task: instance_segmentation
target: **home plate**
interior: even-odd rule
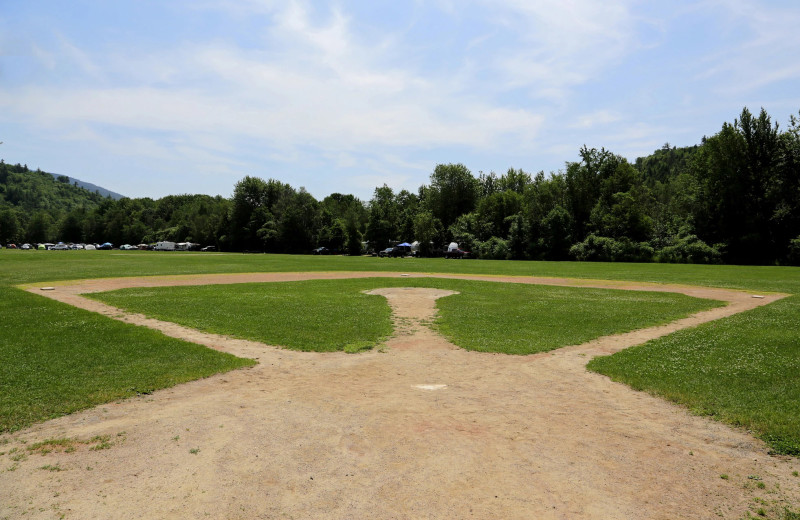
[[[422,384],[418,385],[413,385],[414,388],[425,390],[438,390],[446,388],[448,386],[445,384]]]

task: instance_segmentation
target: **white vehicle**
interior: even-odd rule
[[[96,250],[96,246],[92,244],[88,244],[83,248],[86,250]]]
[[[153,249],[157,251],[176,251],[176,243],[168,241],[162,241],[157,243]]]
[[[137,248],[138,247],[129,244],[125,244],[121,246],[120,245],[120,250],[136,250]]]

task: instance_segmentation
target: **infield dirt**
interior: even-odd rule
[[[608,519],[741,518],[760,507],[778,519],[785,505],[800,504],[800,478],[791,475],[800,468],[798,459],[770,457],[765,446],[750,435],[586,371],[590,357],[615,351],[673,331],[775,301],[780,295],[753,298],[751,294],[726,290],[548,279],[464,278],[646,290],[667,290],[728,301],[728,305],[660,326],[526,357],[470,352],[455,347],[424,325],[435,315],[435,300],[448,291],[413,288],[380,289],[372,292],[386,296],[395,316],[395,335],[383,346],[365,354],[303,353],[203,333],[120,311],[78,295],[85,292],[139,286],[384,276],[376,273],[271,274],[100,280],[58,286],[40,294],[239,355],[258,359],[259,365],[67,416],[0,438],[0,451],[26,454],[0,468],[0,518],[271,518],[382,519],[431,518]],[[73,450],[28,451],[33,444],[47,439],[90,439],[107,435],[107,449],[91,450],[92,444],[73,443]]]

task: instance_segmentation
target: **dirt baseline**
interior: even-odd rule
[[[608,353],[687,327],[769,303],[783,295],[755,298],[749,293],[717,289],[577,280],[441,275],[446,277],[522,283],[669,291],[726,301],[728,305],[671,323],[527,357],[476,353],[459,350],[421,324],[435,314],[435,299],[449,292],[415,288],[379,289],[371,292],[386,296],[396,320],[395,336],[383,348],[359,355],[301,353],[208,334],[124,312],[79,296],[83,293],[129,287],[387,276],[401,276],[387,273],[261,273],[256,274],[114,279],[57,284],[52,292],[30,287],[30,291],[132,323],[151,326],[167,334],[259,360],[258,366],[174,387],[148,396],[102,406],[35,426],[11,436],[3,451],[49,438],[109,436],[116,441],[110,449],[30,456],[13,471],[0,471],[0,518],[347,518],[659,518],[741,518],[758,497],[769,499],[772,508],[800,503],[800,480],[790,474],[800,468],[797,460],[769,457],[764,446],[751,436],[586,371],[585,364],[593,355]],[[66,471],[44,471],[43,466],[58,467]]]

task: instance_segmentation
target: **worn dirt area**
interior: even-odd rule
[[[0,452],[27,453],[26,447],[44,439],[109,437],[108,449],[92,450],[90,444],[78,444],[72,452],[30,453],[11,468],[7,454],[0,469],[0,518],[151,519],[169,518],[424,519],[444,518],[523,519],[623,519],[740,518],[762,506],[769,516],[787,504],[800,505],[800,463],[795,459],[771,457],[762,443],[749,435],[584,370],[587,360],[672,331],[774,301],[781,295],[753,298],[751,294],[713,289],[635,285],[610,282],[526,278],[466,277],[511,282],[674,291],[723,300],[730,304],[670,324],[526,357],[469,352],[455,347],[424,326],[435,314],[435,299],[450,292],[416,288],[378,289],[393,308],[397,333],[385,346],[359,355],[302,353],[206,334],[126,313],[78,296],[85,292],[132,286],[266,281],[363,276],[400,276],[381,273],[285,273],[247,275],[101,280],[55,286],[53,291],[31,291],[223,350],[260,360],[257,366],[181,385],[152,395],[97,407],[0,437]]]

